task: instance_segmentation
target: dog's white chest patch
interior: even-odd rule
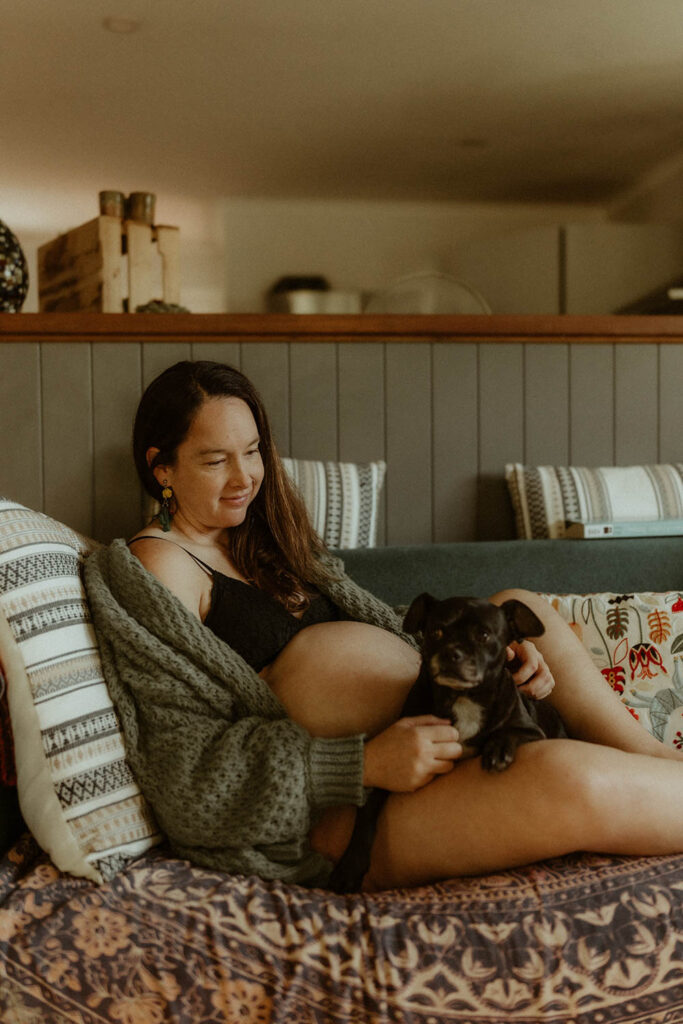
[[[475,702],[464,696],[460,696],[452,704],[452,717],[459,734],[460,743],[463,743],[475,735],[480,731],[484,717],[484,710],[481,704]]]

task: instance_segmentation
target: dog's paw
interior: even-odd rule
[[[508,768],[514,761],[518,743],[516,737],[509,735],[489,740],[483,748],[481,757],[483,768],[489,772],[499,772]]]

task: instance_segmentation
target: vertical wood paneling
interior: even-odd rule
[[[290,350],[290,450],[294,457],[302,459],[318,459],[333,461],[338,459],[337,364],[337,345],[320,343],[291,343]]]
[[[194,342],[191,346],[191,359],[196,360],[206,360],[224,363],[237,369],[241,369],[241,352],[239,342]]]
[[[440,344],[433,346],[433,491],[434,498],[433,527],[435,541],[476,540],[477,478],[479,451],[477,408],[478,383],[477,345],[454,345]]]
[[[583,466],[600,466],[611,465],[614,460],[614,349],[612,345],[603,344],[585,345],[570,345],[569,377],[570,383],[570,437],[569,460],[572,465]]]
[[[91,347],[85,343],[42,344],[42,397],[43,419],[44,485],[44,512],[89,536],[93,531],[93,476]]]
[[[161,342],[159,343],[143,343],[141,347],[142,351],[142,378],[143,388],[147,387],[151,381],[166,369],[177,362],[191,359],[191,346],[185,343],[175,342],[169,343]]]
[[[16,345],[4,345],[0,347],[0,495],[40,510],[43,506],[43,470],[41,416],[41,382],[40,349],[37,343]]]
[[[362,462],[385,457],[388,467],[380,542],[397,544],[513,536],[512,514],[503,475],[506,461],[603,465],[682,460],[680,382],[683,378],[683,345],[635,344],[546,345],[507,343],[292,343],[247,341],[222,344],[47,343],[0,345],[0,491],[102,540],[131,533],[138,525],[137,482],[130,452],[131,421],[144,383],[181,358],[209,358],[240,365],[262,393],[281,449],[303,457]]]
[[[524,353],[524,384],[525,447],[524,462],[535,465],[566,465],[569,461],[569,397],[568,374],[568,349],[566,345],[527,344]]]
[[[615,349],[615,465],[626,465],[656,462],[658,457],[658,395],[657,346],[616,344]]]
[[[432,542],[431,407],[430,345],[389,343],[386,346],[386,398],[387,460],[389,468],[386,481],[387,503],[387,544],[408,544]]]
[[[289,344],[274,342],[242,342],[242,352],[241,369],[257,388],[265,405],[276,444],[281,455],[290,455],[290,417]]]
[[[103,343],[92,347],[93,391],[94,502],[93,533],[98,540],[107,541],[118,536],[128,537],[142,526],[140,489],[132,453],[132,426],[141,392],[141,357],[140,346]]]
[[[658,461],[662,463],[683,463],[683,346],[661,345],[659,349],[659,382],[660,404]]]
[[[339,367],[338,374],[339,396],[339,458],[343,461],[367,462],[385,458],[385,404],[384,347],[376,344],[340,344],[339,346]]]
[[[375,461],[386,458],[385,411],[384,345],[361,343],[354,344],[340,343],[338,347],[338,403],[339,425],[339,460],[360,463]],[[379,504],[378,545],[386,542],[386,488],[383,487]]]
[[[477,510],[479,539],[494,539],[512,536],[514,531],[512,509],[504,479],[504,469],[507,462],[522,461],[524,449],[524,401],[523,346],[519,344],[500,345],[483,343],[479,348],[479,426],[480,430],[479,497]]]

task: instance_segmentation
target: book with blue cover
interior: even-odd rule
[[[565,528],[565,536],[569,538],[589,539],[610,538],[625,538],[667,536],[683,536],[683,518],[650,521],[638,520],[627,521],[593,522],[578,520],[567,520]]]

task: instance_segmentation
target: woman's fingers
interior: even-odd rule
[[[520,663],[518,668],[513,674],[513,680],[523,693],[536,699],[542,699],[550,694],[556,683],[541,653],[531,641],[526,640],[512,643],[507,650],[508,662],[517,657]]]
[[[450,770],[452,764],[462,753],[457,731],[446,719],[430,715],[401,719],[365,744],[364,784],[397,791],[410,792],[424,785],[437,774]]]
[[[446,725],[452,728],[450,719],[441,717],[431,714],[427,714],[417,716],[405,717],[399,720],[410,726],[429,726]]]

